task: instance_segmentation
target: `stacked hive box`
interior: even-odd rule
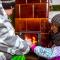
[[[24,32],[22,31],[26,32],[33,31],[31,32],[37,31],[35,32],[40,32],[41,36],[41,41],[39,43],[45,46],[46,46],[46,40],[47,40],[46,36],[48,36],[49,27],[48,18],[48,0],[16,0],[16,4],[15,9],[16,13],[15,22],[15,26],[16,32]]]

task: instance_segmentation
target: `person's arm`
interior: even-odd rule
[[[60,46],[57,46],[53,48],[45,48],[41,46],[36,46],[34,49],[34,53],[39,56],[44,57],[48,59],[54,58],[55,57],[60,56]]]
[[[5,49],[1,50],[9,53],[13,53],[15,54],[15,51],[19,50],[22,54],[24,54],[28,53],[30,48],[29,47],[27,43],[25,43],[27,42],[22,39],[17,35],[16,36],[13,28],[9,21],[6,20],[2,23],[0,23],[0,45],[3,49],[4,46],[6,49],[7,50],[3,50]],[[6,47],[7,46],[9,47]],[[12,49],[12,52],[11,51]]]
[[[37,46],[34,48],[34,53],[35,53],[39,56],[41,56],[47,58],[51,58],[53,51],[52,53],[52,49],[48,48],[50,49],[43,48],[45,47]]]

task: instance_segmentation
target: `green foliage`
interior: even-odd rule
[[[52,11],[60,11],[60,5],[53,5],[49,7],[53,8],[50,10]]]

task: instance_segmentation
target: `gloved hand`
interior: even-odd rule
[[[8,48],[7,52],[11,54],[12,55],[16,55],[14,54],[19,55],[23,55],[22,50],[21,50],[14,48]]]
[[[32,43],[32,42],[29,38],[28,40],[25,40],[31,49]]]
[[[34,52],[34,47],[35,49],[36,45],[32,43],[33,42],[29,39],[27,40],[26,41],[32,51]]]

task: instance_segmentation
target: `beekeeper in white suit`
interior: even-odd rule
[[[29,51],[30,50],[28,44],[26,43],[27,42],[22,39],[17,35],[15,35],[15,32],[13,26],[11,24],[9,18],[8,20],[8,15],[11,15],[13,10],[13,3],[15,2],[11,2],[9,3],[0,3],[0,52],[1,50],[0,55],[0,60],[10,60],[11,55],[15,55],[13,54],[20,55],[27,54]]]

